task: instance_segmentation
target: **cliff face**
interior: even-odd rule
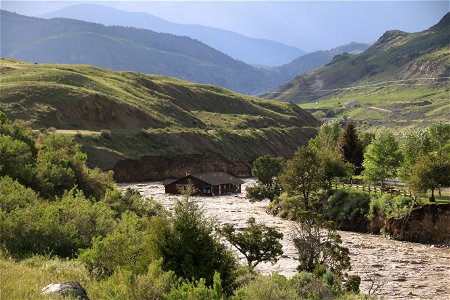
[[[436,244],[450,245],[450,204],[443,204],[439,205],[426,205],[420,208],[413,210],[410,215],[400,219],[389,219],[386,223],[386,232],[392,236],[399,239],[415,242],[431,243]]]
[[[163,180],[169,178],[180,178],[189,173],[225,172],[238,177],[248,177],[251,175],[250,166],[242,162],[232,162],[215,153],[206,153],[202,154],[188,154],[172,156],[145,156],[135,160],[131,159],[122,160],[116,163],[113,169],[115,181],[123,182],[150,181]]]

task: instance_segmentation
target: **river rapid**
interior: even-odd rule
[[[343,245],[349,248],[351,259],[351,270],[347,273],[361,276],[361,291],[381,296],[386,299],[450,299],[450,249],[440,248],[428,245],[392,240],[382,236],[339,231],[343,241]],[[258,265],[257,270],[264,274],[268,274],[275,271],[288,277],[296,274],[297,260],[297,253],[293,243],[293,227],[295,223],[266,213],[267,201],[251,203],[245,197],[245,192],[236,195],[194,198],[204,210],[207,215],[215,218],[219,224],[233,224],[238,229],[244,227],[249,217],[254,217],[257,221],[276,228],[284,233],[283,246],[284,253],[276,264],[265,263]],[[152,197],[163,205],[166,209],[172,210],[177,196],[164,194],[164,187],[161,182],[148,182],[150,183],[120,184],[121,188],[125,189],[129,187],[137,190],[146,197]],[[253,179],[245,179],[242,191],[249,184],[255,183]],[[245,259],[236,251],[244,265]]]

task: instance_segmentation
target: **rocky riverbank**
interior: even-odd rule
[[[362,277],[361,288],[362,292],[382,295],[390,299],[450,299],[450,249],[415,243],[391,240],[382,236],[340,231],[344,245],[350,249],[352,269],[349,273],[358,275]],[[297,253],[292,241],[292,235],[294,222],[275,217],[266,213],[267,201],[250,203],[243,193],[238,195],[214,197],[197,197],[196,199],[203,207],[207,214],[214,217],[220,224],[233,223],[237,228],[244,227],[247,219],[252,216],[258,221],[277,228],[284,233],[283,248],[284,254],[276,265],[266,264],[258,265],[258,270],[263,273],[268,273],[276,271],[286,276],[291,276],[296,273],[297,261]],[[138,190],[147,197],[152,197],[162,203],[167,209],[172,209],[175,197],[164,194],[164,188],[158,181],[149,183],[129,184],[120,185],[124,188],[130,187]],[[243,189],[254,181],[246,179]]]

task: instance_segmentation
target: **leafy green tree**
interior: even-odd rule
[[[253,164],[252,171],[252,176],[256,177],[259,182],[265,186],[270,189],[276,189],[278,186],[278,176],[282,171],[284,167],[285,163],[284,159],[281,157],[276,157],[264,156],[262,157],[258,157]]]
[[[308,144],[308,147],[317,152],[321,151],[326,150],[326,152],[339,152],[338,145],[340,137],[342,133],[342,130],[338,121],[335,120],[330,122],[324,123],[320,128],[317,136],[310,140]]]
[[[325,221],[322,215],[310,212],[303,214],[295,228],[295,234],[294,243],[299,255],[299,263],[298,270],[311,272],[321,265],[329,269],[338,274],[350,267],[350,263],[349,250],[341,245],[342,241],[340,236],[336,231],[335,224],[331,221]]]
[[[364,149],[366,149],[368,145],[370,145],[375,138],[375,134],[371,132],[369,132],[365,131],[367,132],[362,132],[358,134],[359,140],[360,140],[362,144]]]
[[[283,237],[282,233],[273,228],[260,223],[256,223],[255,218],[248,218],[247,225],[249,225],[240,232],[236,233],[233,225],[228,224],[223,227],[220,231],[229,242],[240,252],[244,255],[247,260],[248,265],[252,270],[261,262],[270,262],[274,263],[278,261],[278,257],[283,253],[280,241]]]
[[[162,266],[164,270],[173,270],[178,277],[199,280],[204,277],[208,286],[213,285],[213,276],[215,271],[220,273],[225,293],[230,294],[234,288],[235,272],[237,264],[233,254],[222,244],[214,230],[215,224],[210,219],[206,218],[203,211],[195,202],[190,199],[190,195],[192,191],[192,187],[188,185],[185,191],[184,197],[176,203],[173,216],[170,220],[170,227],[157,231],[153,242],[158,254],[162,259]]]
[[[353,164],[355,167],[355,174],[360,174],[363,168],[362,164],[364,157],[364,147],[358,137],[355,126],[352,122],[348,122],[344,131],[339,141],[339,147],[343,156],[344,161]]]
[[[437,155],[445,155],[450,156],[450,124],[439,123],[441,124],[437,124],[433,125],[429,128],[430,141],[431,147]]]
[[[450,159],[444,156],[433,157],[430,155],[420,157],[417,161],[417,163],[413,165],[410,179],[408,182],[411,187],[414,191],[421,192],[425,192],[431,189],[431,194],[430,201],[435,202],[435,196],[434,194],[435,190],[444,187],[450,187]]]
[[[280,177],[280,179],[283,189],[290,195],[299,194],[302,198],[304,210],[311,210],[313,205],[312,200],[312,195],[320,190],[324,185],[325,180],[324,173],[320,158],[318,156],[315,152],[303,146],[298,148],[292,159],[287,162],[287,166]]]
[[[392,133],[384,132],[377,135],[375,140],[368,147],[365,153],[365,157],[363,165],[364,167],[363,176],[368,180],[372,182],[381,181],[382,190],[384,187],[384,181],[389,178],[393,178],[397,175],[397,171],[402,161],[402,155],[399,148],[399,144]]]
[[[429,129],[415,129],[405,133],[400,140],[400,148],[403,155],[403,160],[400,167],[399,172],[400,177],[405,181],[409,180],[412,173],[411,168],[417,161],[421,156],[426,155],[432,151]]]
[[[326,182],[328,190],[331,191],[332,185],[332,180],[337,177],[343,177],[350,176],[353,172],[354,167],[352,164],[344,162],[340,155],[336,153],[330,152],[322,151],[319,152],[319,156],[324,174],[324,178]]]
[[[262,200],[267,198],[272,201],[274,198],[280,194],[279,176],[283,169],[285,165],[285,160],[280,157],[276,157],[264,156],[256,159],[253,164],[252,171],[252,176],[256,177],[258,181],[256,185],[247,187],[247,197],[254,200]]]

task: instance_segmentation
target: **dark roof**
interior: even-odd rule
[[[217,172],[213,173],[209,173],[191,174],[191,176],[203,181],[212,185],[227,184],[239,185],[244,183],[243,181],[229,174],[222,172]]]
[[[197,178],[197,179],[213,186],[221,184],[228,184],[239,185],[244,183],[243,181],[229,174],[222,172],[215,172],[213,173],[205,173],[191,174],[179,179],[167,179],[162,183],[166,186],[172,184],[182,179],[190,176],[193,177]]]
[[[170,178],[171,179],[166,179],[163,181],[163,185],[165,185],[165,186],[170,184],[174,182],[179,180],[180,179],[176,179]]]

